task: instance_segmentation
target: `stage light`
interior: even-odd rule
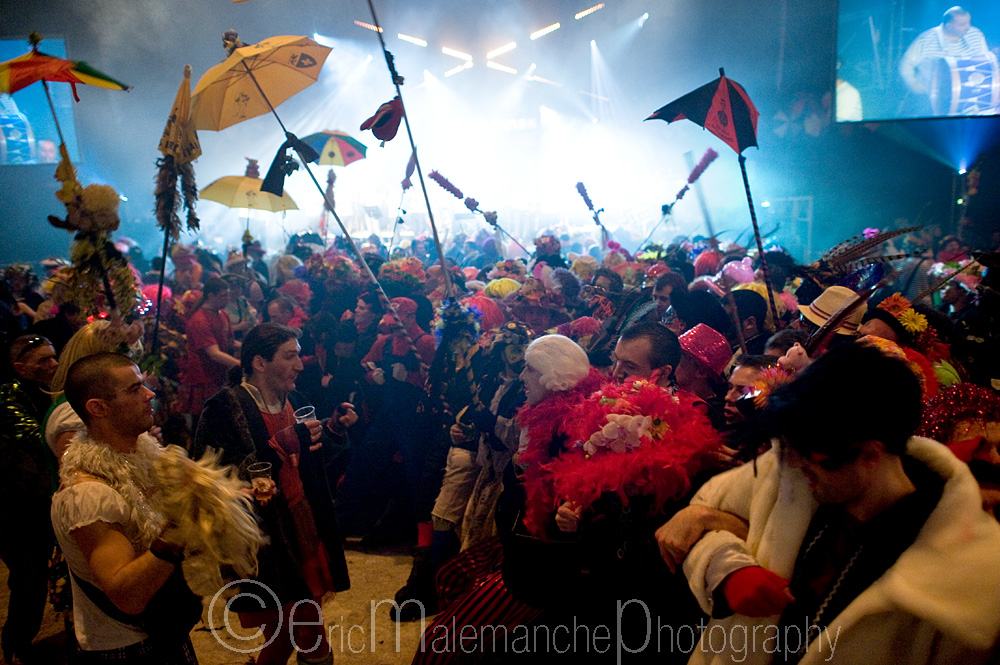
[[[487,53],[485,57],[489,60],[515,49],[517,45],[516,42],[511,42],[504,45]]]
[[[963,205],[964,203],[964,199],[962,198],[960,198],[956,200],[957,205]]]
[[[128,197],[123,194],[119,194],[119,199],[123,202],[128,202]]]
[[[444,54],[464,60],[467,62],[471,62],[473,58],[471,54],[470,54],[446,47],[442,47],[442,53]]]
[[[771,202],[766,200],[761,203],[761,207],[763,208],[767,208],[771,207]]]
[[[382,28],[376,26],[372,24],[357,20],[355,20],[354,23],[356,25],[363,28],[380,33],[383,32]]]
[[[402,33],[398,33],[397,36],[400,40],[422,47],[427,47],[428,43],[425,40],[410,36]]]
[[[593,40],[590,41],[590,45],[593,49],[593,47],[596,47],[596,40],[591,39]]]
[[[487,61],[486,66],[493,69],[515,75],[517,74],[517,70],[513,68],[497,63],[491,60],[492,61]]]
[[[334,39],[330,37],[325,36],[315,32],[312,39],[322,46],[335,47]]]
[[[649,14],[648,13],[644,13],[640,18],[638,21],[639,28],[643,26],[645,22],[649,18]]]
[[[366,56],[365,63],[367,64],[372,62],[374,58],[373,55],[370,54]]]
[[[561,26],[561,24],[557,22],[530,34],[530,40],[536,40],[559,29]]]
[[[562,84],[556,82],[539,76],[532,75],[527,78],[531,81],[542,83],[550,85],[557,87],[562,87]]]
[[[958,172],[959,175],[965,175],[967,171],[965,168],[961,168]]]
[[[452,69],[445,72],[444,75],[446,77],[450,77],[467,69],[473,67],[472,62],[467,62],[464,64],[456,67]]]
[[[605,7],[605,3],[600,3],[591,7],[576,13],[574,19],[578,20],[595,12]]]

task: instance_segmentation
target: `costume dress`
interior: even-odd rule
[[[324,426],[321,449],[311,452],[308,428],[296,424],[292,412],[308,404],[298,392],[289,393],[278,413],[269,413],[255,387],[244,382],[241,386],[226,387],[206,403],[196,432],[192,456],[196,460],[207,447],[222,448],[220,463],[235,465],[246,480],[246,467],[255,462],[271,462],[271,476],[278,486],[278,494],[264,505],[257,504],[256,509],[261,528],[270,540],[258,554],[259,573],[256,579],[276,594],[282,605],[300,600],[320,598],[327,591],[345,591],[350,585],[346,561],[334,514],[333,495],[326,469],[332,458],[344,451],[347,440],[335,436]],[[248,584],[245,590],[265,598],[266,608],[247,597],[236,597],[229,608],[240,613],[244,625],[259,625],[267,620],[266,614],[278,611],[269,594],[259,594],[260,585]],[[288,450],[279,449],[276,434],[293,425],[299,457],[297,470],[287,461]]]

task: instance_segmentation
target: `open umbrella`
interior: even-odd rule
[[[251,46],[242,45],[235,34],[230,32],[228,42],[232,47],[228,58],[205,73],[197,83],[192,94],[191,120],[197,129],[221,130],[248,119],[274,111],[275,107],[316,81],[327,57],[332,49],[318,44],[310,38],[299,36],[278,36],[269,38]]]
[[[12,94],[37,81],[42,82],[61,143],[65,143],[48,87],[47,82],[67,82],[71,84],[75,101],[80,101],[75,87],[77,83],[117,90],[130,90],[128,86],[93,68],[83,62],[54,57],[37,50],[42,38],[38,33],[32,32],[29,36],[30,52],[7,61],[0,63],[0,92]]]
[[[660,119],[669,123],[678,120],[687,119],[703,127],[720,138],[738,154],[744,185],[772,314],[775,321],[779,319],[770,283],[770,273],[764,256],[763,245],[750,189],[743,152],[747,147],[757,146],[756,133],[759,114],[743,87],[725,76],[724,68],[719,68],[720,77],[660,108],[645,120]]]
[[[232,208],[242,208],[275,212],[299,209],[293,199],[286,193],[281,196],[262,191],[257,160],[250,159],[244,176],[228,176],[217,179],[201,190],[199,194],[201,199],[217,202]],[[249,226],[249,211],[246,224]]]
[[[339,130],[326,130],[303,137],[301,141],[316,150],[319,155],[318,165],[327,165],[346,166],[356,161],[365,159],[367,147],[359,141]]]

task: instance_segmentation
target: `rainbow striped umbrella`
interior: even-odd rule
[[[317,151],[320,156],[317,164],[322,165],[332,165],[345,166],[365,158],[367,147],[359,141],[339,130],[326,130],[303,137],[302,141]]]
[[[36,33],[32,33],[29,38],[32,49],[29,53],[0,63],[0,92],[12,94],[38,81],[43,83],[61,141],[63,141],[62,135],[48,89],[47,82],[69,82],[72,88],[75,101],[80,101],[75,87],[78,83],[116,90],[129,90],[130,87],[91,67],[85,63],[52,56],[37,50],[42,37]]]

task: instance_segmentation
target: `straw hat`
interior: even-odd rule
[[[832,286],[825,289],[811,304],[798,306],[801,315],[811,322],[818,326],[822,326],[828,319],[844,305],[858,297],[851,289],[841,286]],[[850,335],[855,335],[867,310],[867,304],[862,304],[851,313],[835,331],[837,334]]]

